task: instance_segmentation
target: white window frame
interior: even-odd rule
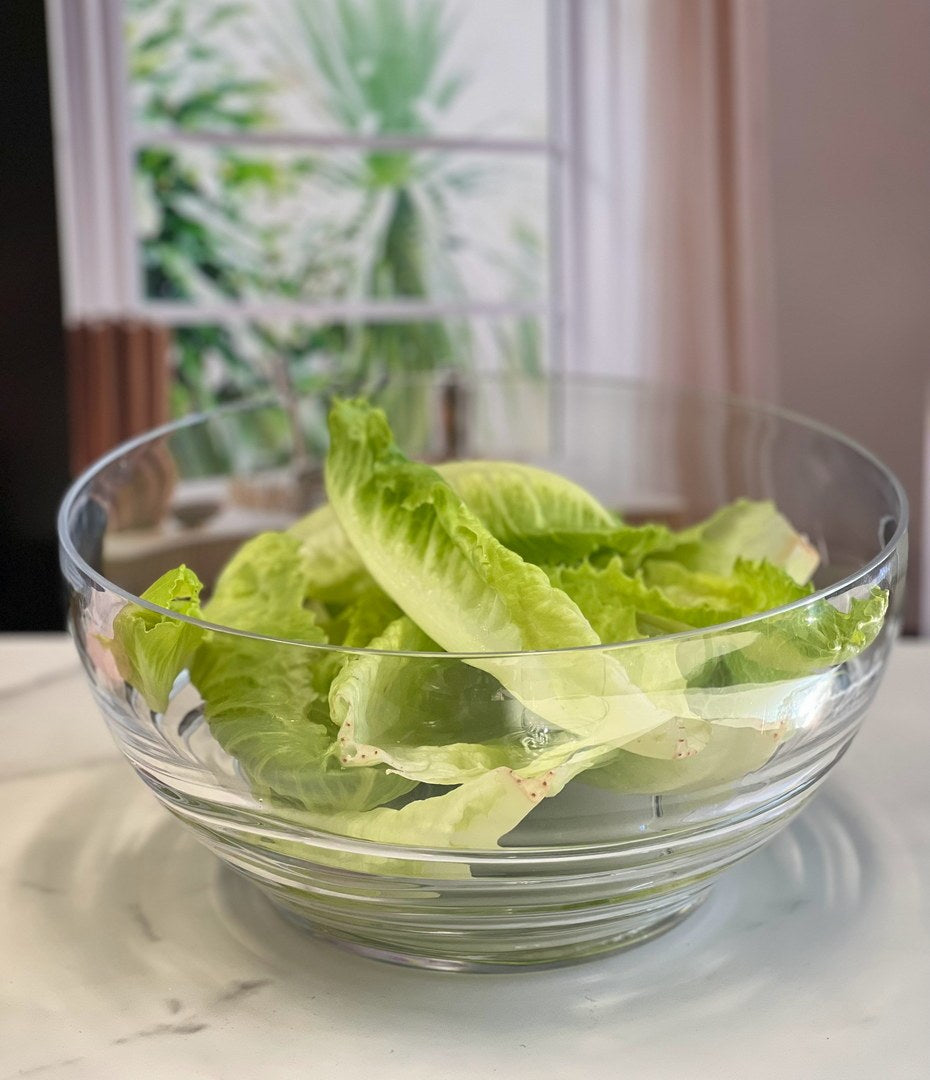
[[[312,325],[337,321],[400,322],[414,319],[541,317],[547,322],[549,370],[624,370],[624,310],[616,289],[622,263],[624,212],[617,197],[622,93],[611,51],[618,47],[621,0],[547,0],[548,138],[372,137],[290,132],[152,132],[134,128],[124,30],[124,0],[46,0],[53,94],[65,322],[105,319],[137,319],[170,326],[286,318]],[[278,300],[210,303],[182,303],[151,300],[141,295],[133,194],[136,150],[145,145],[230,145],[275,148],[422,148],[542,157],[548,161],[547,249],[548,277],[546,295],[537,301],[516,302],[408,300],[323,302]]]

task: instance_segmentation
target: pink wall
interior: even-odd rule
[[[930,385],[930,0],[768,0],[769,21],[776,300],[782,402],[839,428],[866,444],[896,470],[912,501],[911,622],[916,622],[918,534],[921,488],[927,484],[921,463],[926,388]]]

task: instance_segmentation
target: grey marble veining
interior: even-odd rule
[[[161,808],[111,749],[93,705],[77,715],[76,686],[63,679],[46,687],[38,720],[34,686],[0,703],[0,726],[23,742],[0,790],[0,1077],[84,1080],[139,1078],[313,1077],[462,1080],[467,1077],[636,1078],[926,1080],[930,1071],[930,786],[926,781],[930,738],[925,706],[930,680],[930,645],[903,644],[860,736],[814,803],[775,841],[725,875],[700,911],[664,937],[625,953],[578,967],[520,975],[464,976],[406,970],[368,961],[303,934],[279,916],[254,888],[218,863]],[[63,738],[72,758],[42,767],[47,745]],[[0,751],[9,761],[9,736]]]

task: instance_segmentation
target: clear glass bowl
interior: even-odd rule
[[[772,837],[800,809],[848,746],[880,680],[898,625],[906,551],[906,500],[896,479],[870,454],[844,437],[796,416],[734,400],[607,379],[460,377],[381,385],[369,395],[386,407],[401,445],[412,456],[431,461],[483,457],[531,462],[573,478],[628,519],[690,524],[736,497],[770,498],[821,553],[815,594],[786,608],[728,625],[619,646],[547,654],[521,653],[503,658],[438,655],[373,654],[384,672],[381,721],[418,726],[420,740],[438,716],[464,740],[501,731],[531,755],[552,733],[526,704],[543,669],[589,663],[593,650],[626,665],[657,701],[671,690],[662,680],[670,656],[678,669],[706,674],[688,706],[707,720],[747,716],[748,731],[687,758],[622,760],[618,770],[581,773],[554,797],[544,798],[496,845],[461,847],[383,844],[346,834],[352,826],[321,825],[301,809],[300,777],[258,790],[209,732],[196,688],[185,674],[176,681],[166,710],[158,712],[121,678],[108,645],[115,615],[164,571],[184,561],[209,585],[238,544],[260,531],[285,527],[325,498],[322,477],[327,402],[320,396],[294,405],[250,404],[187,419],[120,447],[78,478],[59,513],[62,567],[69,588],[71,629],[97,700],[120,749],[159,799],[227,863],[257,883],[287,914],[314,932],[376,957],[449,970],[491,970],[574,961],[641,941],[672,926],[702,901],[719,872]],[[791,635],[801,619],[868,595],[875,586],[889,593],[888,613],[875,640],[857,656],[801,674],[722,686],[712,673],[722,657],[750,656],[763,635]],[[315,663],[335,649],[218,630],[216,641],[247,652],[256,672],[268,670],[290,650],[299,663]],[[515,684],[528,688],[523,702],[514,700],[487,669],[505,663]],[[418,788],[396,804],[434,791]]]

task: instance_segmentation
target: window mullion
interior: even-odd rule
[[[46,11],[51,83],[56,177],[56,193],[60,241],[61,282],[64,319],[68,321],[78,316],[84,302],[83,275],[77,274],[77,254],[81,249],[81,229],[78,207],[81,203],[78,160],[82,143],[77,130],[76,105],[79,99],[73,54],[80,41],[72,18],[78,10],[77,5],[66,6],[55,0],[47,0]]]
[[[566,23],[564,39],[566,43],[563,113],[566,142],[564,217],[563,237],[565,241],[566,289],[565,364],[568,369],[579,370],[586,366],[587,339],[584,316],[587,307],[588,271],[588,202],[586,188],[586,115],[585,72],[586,60],[585,5],[568,2],[565,9]]]
[[[485,318],[498,319],[548,315],[552,308],[545,302],[433,301],[387,300],[372,302],[362,300],[327,302],[262,300],[224,303],[173,303],[148,300],[140,303],[138,310],[148,321],[168,326],[183,326],[268,320],[288,320],[320,325],[333,322],[357,322],[390,323],[458,318]]]
[[[129,68],[124,27],[123,0],[102,0],[105,39],[106,81],[108,104],[108,124],[111,135],[111,169],[114,186],[113,216],[115,224],[114,249],[117,283],[117,302],[120,308],[134,311],[141,303],[139,256],[135,223],[134,189],[135,151],[132,140],[131,95]]]
[[[438,150],[450,152],[470,152],[515,155],[559,155],[563,150],[555,141],[547,140],[447,136],[359,135],[348,133],[317,133],[286,130],[274,131],[217,131],[213,130],[147,129],[136,126],[130,135],[133,147],[189,145],[222,147],[227,146],[273,149],[353,149],[365,151],[378,150]]]
[[[565,325],[567,316],[565,298],[567,239],[564,233],[567,189],[566,176],[567,157],[562,150],[566,142],[565,106],[566,80],[565,32],[568,15],[564,0],[547,0],[547,126],[550,144],[560,147],[560,152],[550,154],[548,173],[547,234],[549,319],[548,324],[550,370],[560,374],[565,368]]]
[[[104,37],[102,5],[96,0],[83,4],[84,14],[81,24],[82,35],[83,75],[85,81],[87,117],[87,141],[92,179],[85,204],[87,213],[96,239],[96,258],[93,262],[96,278],[93,284],[94,314],[106,315],[118,309],[119,289],[117,280],[115,204],[113,166],[115,162],[108,113],[105,75],[108,64],[108,43]],[[86,257],[90,252],[79,253],[78,258]]]

